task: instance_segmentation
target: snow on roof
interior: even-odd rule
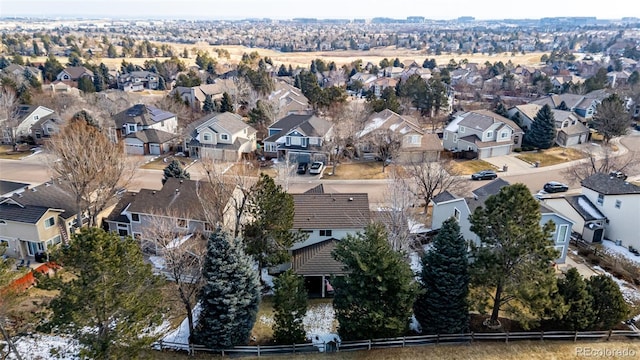
[[[459,123],[465,118],[460,116],[451,121],[446,127],[445,130],[451,132],[456,132],[458,131]]]
[[[361,137],[377,129],[385,123],[388,119],[384,118],[377,117],[366,123],[365,128],[358,133],[358,137]]]
[[[595,219],[599,219],[603,218],[603,217],[602,213],[583,197],[579,197],[578,200],[578,205],[586,212]]]

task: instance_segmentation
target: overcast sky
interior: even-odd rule
[[[623,17],[640,17],[640,9],[634,0],[610,0],[598,2],[569,0],[501,1],[466,0],[438,1],[424,0],[386,1],[374,0],[316,0],[312,1],[294,0],[0,0],[0,17],[17,16],[52,17],[164,18],[179,19],[233,19],[256,18],[289,19],[299,17],[346,19],[384,17],[403,19],[409,16],[422,16],[428,19],[453,19],[463,16],[472,16],[478,19],[536,19],[544,17],[589,16],[601,19],[619,19]]]

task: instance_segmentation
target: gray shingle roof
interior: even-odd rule
[[[153,106],[141,104],[137,104],[113,116],[115,122],[117,127],[121,127],[127,123],[132,123],[141,124],[147,126],[155,124],[176,116],[176,115]]]
[[[162,144],[172,140],[178,136],[173,134],[163,131],[155,129],[145,129],[147,130],[138,131],[134,133],[127,135],[127,137],[132,138],[136,138],[140,140],[145,143],[153,143]]]
[[[301,132],[308,136],[324,136],[331,127],[333,125],[328,121],[311,114],[306,114],[302,115],[298,114],[290,114],[270,126],[270,129],[280,129],[279,132],[263,140],[266,142],[274,142],[279,138],[294,129],[299,128]]]
[[[565,199],[576,211],[585,221],[589,221],[605,219],[607,217],[600,212],[594,204],[584,195],[578,195],[576,196],[566,196]]]
[[[458,198],[446,190],[433,197],[432,201],[437,204],[457,199]]]
[[[23,192],[24,193],[16,194],[11,198],[22,204],[30,206],[39,206],[64,210],[64,212],[60,215],[65,219],[69,219],[77,214],[77,210],[75,207],[75,196],[64,185],[55,180],[40,185]]]
[[[584,187],[605,195],[640,194],[640,186],[632,184],[624,180],[601,173],[596,173],[583,180],[580,184]]]
[[[30,184],[17,182],[2,180],[0,180],[0,196],[11,193],[15,191],[20,189],[27,188]]]
[[[330,239],[325,241],[308,246],[293,252],[292,264],[292,268],[297,274],[305,276],[340,275],[346,274],[343,269],[344,265],[333,258],[332,253],[336,246],[337,239]]]
[[[368,194],[364,193],[307,193],[303,194],[293,194],[294,204],[294,214],[293,229],[364,229],[370,222],[370,211],[369,207]]]
[[[50,209],[42,206],[22,206],[12,203],[5,202],[0,204],[0,220],[12,221],[17,222],[34,224],[38,222],[41,217]]]

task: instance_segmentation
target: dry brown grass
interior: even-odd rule
[[[2,159],[19,160],[26,156],[31,154],[31,151],[25,151],[15,152],[13,151],[13,147],[10,145],[0,145],[0,158]]]
[[[556,147],[538,152],[525,153],[515,156],[519,159],[532,164],[539,161],[541,167],[554,165],[580,159],[587,157],[585,153],[579,150],[570,148]]]
[[[452,162],[453,171],[461,175],[470,175],[476,172],[483,170],[495,170],[496,168],[494,165],[483,160],[476,159],[472,160],[456,160]]]
[[[341,163],[337,165],[335,174],[329,175],[333,170],[333,166],[329,165],[324,172],[323,179],[330,180],[362,180],[385,179],[392,170],[394,166],[393,163],[385,168],[384,172],[382,172],[382,162],[372,161],[370,162]]]

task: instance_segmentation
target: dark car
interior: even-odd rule
[[[308,169],[308,163],[306,162],[300,162],[302,163],[298,163],[297,172],[297,174],[306,174],[306,173]]]
[[[548,193],[566,192],[569,188],[568,185],[559,182],[553,181],[546,183],[543,188],[544,191]]]
[[[492,180],[497,178],[498,176],[496,172],[492,170],[482,170],[471,175],[471,179],[474,180]]]

